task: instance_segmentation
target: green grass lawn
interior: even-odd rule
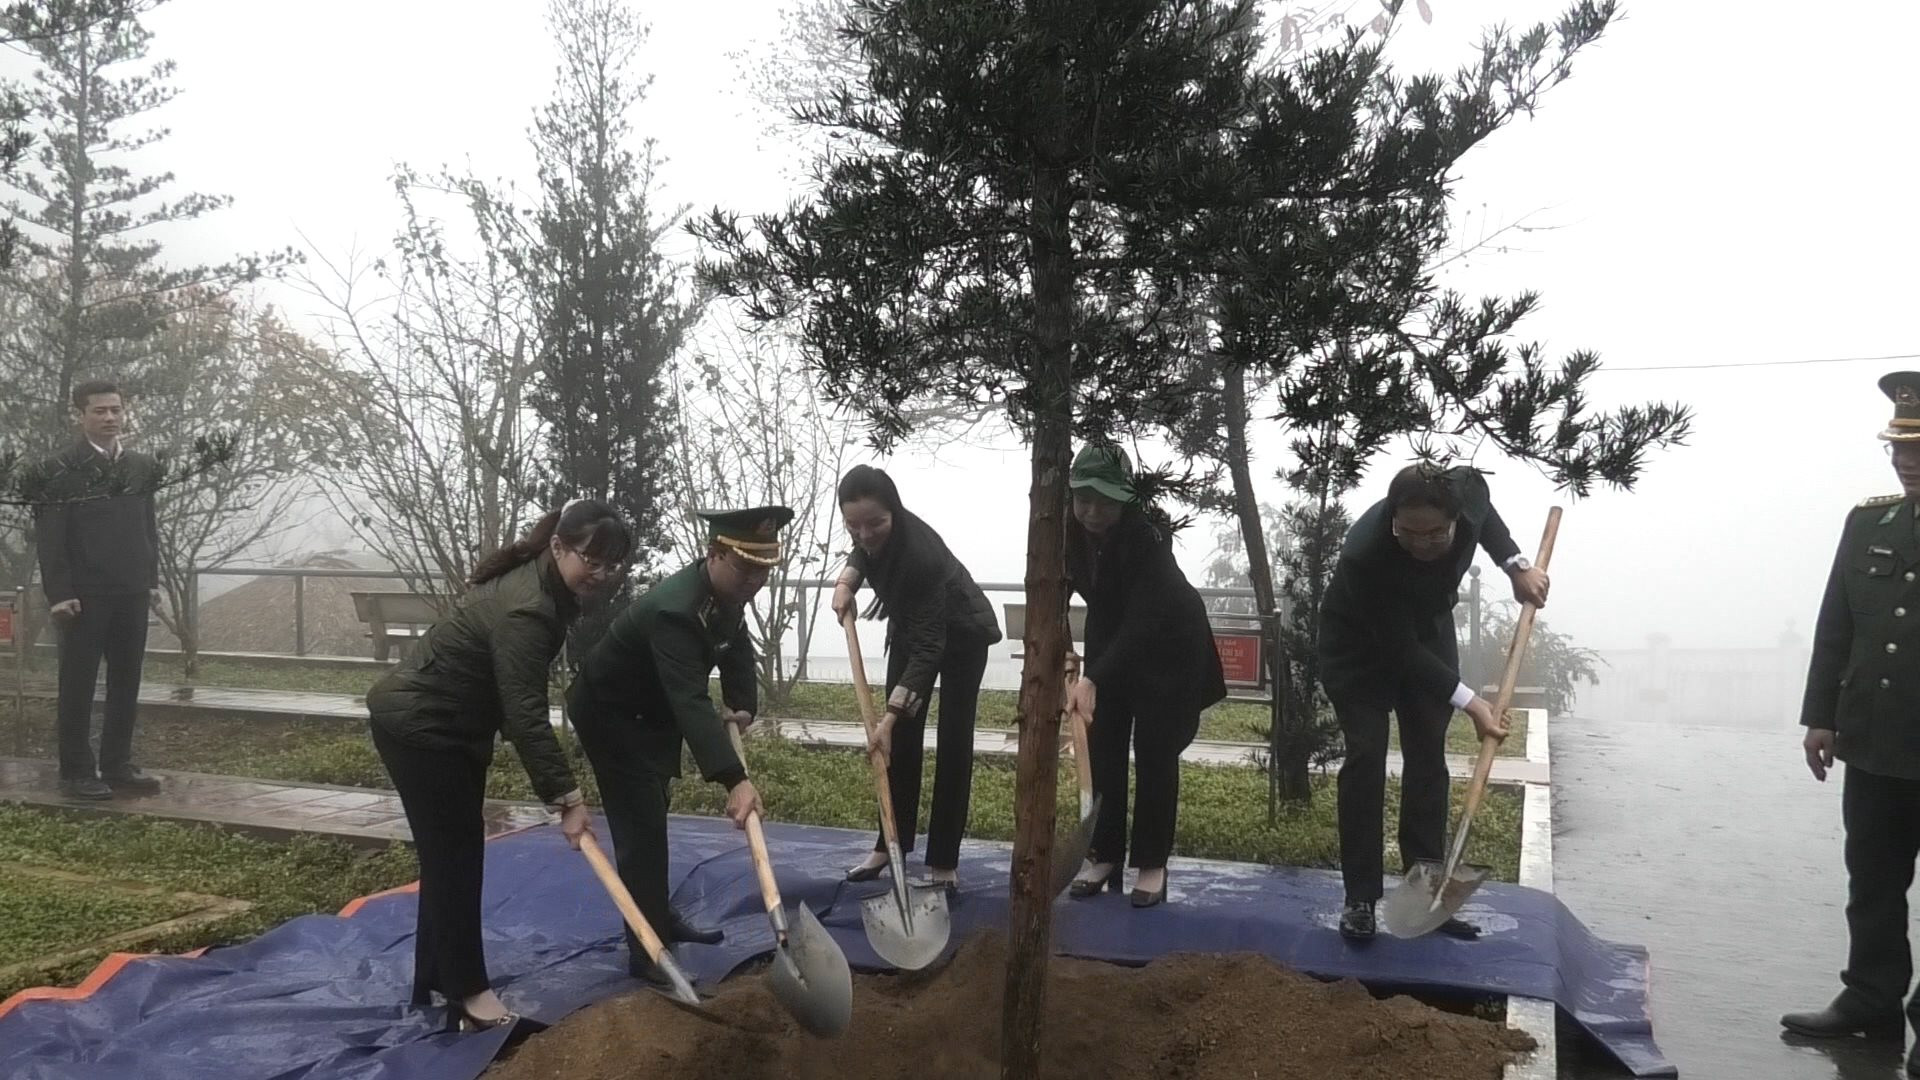
[[[170,893],[142,895],[103,888],[97,883],[52,879],[8,869],[0,871],[0,968],[75,947],[77,936],[82,943],[151,925],[194,911],[199,904]],[[0,988],[0,999],[8,992]]]
[[[246,717],[171,718],[164,714],[143,721],[136,740],[137,759],[145,766],[293,781],[384,788],[391,784],[362,725],[355,722],[270,720]],[[1271,825],[1266,818],[1266,774],[1252,767],[1187,764],[1182,769],[1181,813],[1175,847],[1181,854],[1252,862],[1331,867],[1338,865],[1332,777],[1315,776],[1316,797],[1308,807],[1284,808]],[[807,748],[783,739],[760,736],[749,741],[749,764],[773,820],[862,829],[876,823],[871,776],[863,755],[851,750]],[[967,836],[985,839],[1012,840],[1014,763],[1010,758],[981,756],[975,763]],[[1507,881],[1517,876],[1520,799],[1496,788],[1475,822],[1473,855]],[[488,794],[496,799],[532,799],[531,788],[511,746],[502,744],[489,775]],[[674,786],[673,806],[678,813],[719,814],[723,798],[718,787],[698,780],[689,761],[685,778]],[[29,724],[29,754],[51,756],[51,709],[36,708]],[[1074,812],[1077,794],[1072,770],[1063,768],[1059,781],[1059,813],[1064,817]],[[589,799],[598,801],[592,774],[569,737],[568,748]],[[920,813],[923,828],[930,804],[933,763],[927,762]],[[1391,852],[1399,787],[1389,784],[1388,842]],[[0,746],[12,745],[12,720],[0,710]]]
[[[289,843],[272,843],[207,827],[139,818],[81,818],[0,804],[0,863],[30,864],[99,877],[251,901],[252,909],[214,922],[122,946],[122,951],[176,951],[244,940],[299,914],[336,911],[353,898],[405,883],[418,875],[411,850],[397,845],[371,854],[331,839],[305,836]],[[172,898],[140,897],[17,874],[0,879],[0,958],[24,959],[80,947],[106,935],[146,925],[182,913]],[[0,999],[28,986],[76,983],[106,955],[104,948],[77,961],[20,972],[0,980]]]
[[[204,685],[363,695],[378,677],[378,671],[336,670],[307,666],[288,661],[205,658],[195,682]],[[782,717],[860,724],[858,702],[850,684],[796,683],[787,706],[774,711]],[[1199,735],[1202,739],[1262,743],[1271,712],[1265,704],[1227,701],[1203,712]],[[1004,729],[1013,727],[1017,711],[1017,692],[989,689],[981,691],[976,722],[982,728]],[[1479,749],[1469,720],[1457,713],[1447,735],[1449,753],[1475,754]],[[145,678],[152,682],[177,683],[183,680],[179,663],[172,659],[150,659],[145,666]],[[1522,713],[1514,718],[1513,733],[1500,748],[1501,756],[1525,756],[1525,721]],[[1398,728],[1391,733],[1392,745],[1398,749]],[[884,699],[884,688],[875,687],[877,701]],[[716,680],[712,690],[717,701],[720,692]],[[937,694],[933,709],[937,717]]]

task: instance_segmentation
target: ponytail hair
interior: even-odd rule
[[[556,537],[565,545],[597,561],[623,562],[631,552],[631,534],[625,522],[607,504],[595,499],[574,499],[559,510],[550,511],[539,519],[528,533],[482,559],[471,572],[468,584],[478,585],[499,577],[539,556]]]

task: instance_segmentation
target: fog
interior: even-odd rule
[[[1482,447],[1472,459],[1491,471],[1495,501],[1529,550],[1552,504],[1567,505],[1548,624],[1598,649],[1639,649],[1655,634],[1682,648],[1773,648],[1789,632],[1806,637],[1843,515],[1859,499],[1897,489],[1874,434],[1891,413],[1874,379],[1920,360],[1864,359],[1920,352],[1911,323],[1915,229],[1906,44],[1920,35],[1920,10],[1908,5],[1832,4],[1788,18],[1747,5],[1635,4],[1533,118],[1516,122],[1467,159],[1458,187],[1463,239],[1522,219],[1532,225],[1445,269],[1446,283],[1471,295],[1540,290],[1545,305],[1522,329],[1556,354],[1595,348],[1607,366],[1591,383],[1594,408],[1655,399],[1686,403],[1697,413],[1690,445],[1653,457],[1635,491],[1557,492],[1535,469]],[[292,245],[334,258],[381,249],[398,220],[388,177],[397,161],[529,180],[524,130],[549,91],[552,66],[538,4],[430,0],[174,0],[149,17],[155,56],[177,60],[180,98],[161,115],[173,135],[142,154],[146,167],[175,171],[182,189],[232,193],[236,206],[165,237],[177,259]],[[729,54],[761,44],[778,28],[769,0],[725,5],[643,4],[653,34],[640,62],[657,77],[633,124],[658,141],[667,201],[754,211],[782,205],[796,161],[789,147],[764,135]],[[1028,467],[1018,440],[999,432],[981,444],[902,454],[889,461],[909,505],[929,519],[981,580],[1016,580],[1022,575]],[[1435,0],[1432,26],[1410,17],[1391,47],[1403,69],[1451,68],[1470,59],[1483,25],[1551,18],[1560,5],[1540,0]],[[1265,502],[1282,502],[1283,437],[1270,423],[1256,446]],[[1202,522],[1181,537],[1182,562],[1198,578],[1216,523]],[[1380,461],[1349,502],[1355,513],[1380,495],[1398,459]],[[297,319],[312,310],[312,299],[285,288],[276,297]],[[320,523],[311,547],[343,543],[346,530]]]

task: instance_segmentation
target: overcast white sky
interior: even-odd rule
[[[1557,352],[1593,347],[1610,367],[1590,383],[1596,406],[1654,398],[1687,402],[1698,412],[1693,445],[1655,459],[1638,490],[1570,502],[1556,561],[1550,624],[1595,647],[1634,647],[1658,631],[1680,645],[1767,646],[1791,626],[1806,636],[1844,512],[1859,498],[1898,490],[1874,433],[1891,412],[1873,380],[1920,360],[1727,369],[1710,365],[1920,353],[1913,313],[1915,227],[1909,43],[1920,38],[1920,5],[1853,2],[1794,8],[1648,0],[1634,5],[1533,120],[1514,124],[1468,160],[1459,187],[1461,209],[1497,223],[1528,215],[1556,226],[1450,270],[1448,283],[1471,293],[1541,290],[1546,304],[1526,329]],[[173,0],[148,18],[156,56],[177,60],[180,97],[162,116],[174,134],[142,156],[146,169],[172,169],[186,188],[234,194],[237,205],[170,239],[184,258],[305,244],[332,257],[381,248],[396,224],[389,178],[395,162],[472,164],[483,175],[527,176],[526,124],[548,93],[552,64],[538,4],[530,0]],[[754,211],[785,201],[780,148],[763,140],[729,53],[765,40],[778,28],[772,0],[733,0],[728,4],[639,3],[654,32],[642,61],[658,78],[634,125],[660,141],[668,200]],[[907,502],[936,525],[981,580],[1021,576],[1027,475],[1021,447],[891,461]],[[1543,0],[1432,0],[1433,26],[1410,19],[1393,46],[1402,68],[1452,68],[1468,59],[1484,25],[1552,18],[1561,5]],[[1487,452],[1497,503],[1529,550],[1556,494],[1534,471]],[[1188,532],[1182,558],[1197,573],[1213,533],[1210,524]],[[1256,467],[1277,502],[1278,440],[1267,439]],[[1352,502],[1356,512],[1381,494],[1394,463],[1383,461]]]

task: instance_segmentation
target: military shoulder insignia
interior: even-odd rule
[[[1904,494],[1894,494],[1869,498],[1857,504],[1856,509],[1889,506],[1902,502],[1905,498]]]

